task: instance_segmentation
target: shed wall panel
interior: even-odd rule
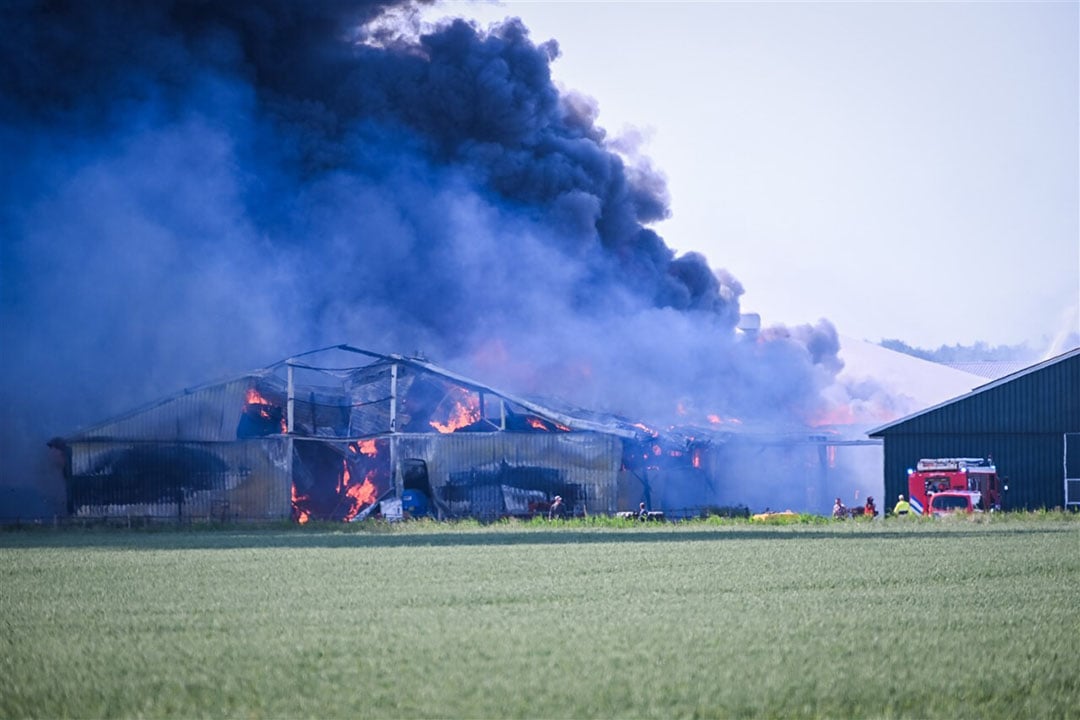
[[[589,433],[463,433],[457,434],[407,435],[392,436],[393,454],[398,467],[406,459],[421,459],[427,464],[429,481],[437,497],[446,496],[448,486],[462,482],[469,472],[481,484],[491,484],[489,480],[505,470],[508,476],[521,469],[535,469],[539,474],[548,469],[557,473],[558,480],[551,483],[552,488],[570,485],[581,488],[580,506],[571,508],[573,512],[613,513],[617,506],[617,482],[622,456],[622,441],[612,436]],[[545,483],[529,481],[538,487]]]
[[[266,438],[226,443],[150,443],[90,441],[71,444],[71,475],[67,480],[69,513],[78,517],[113,517],[136,516],[172,518],[208,518],[254,520],[289,518],[291,511],[291,440],[284,438]]]
[[[1033,434],[890,434],[885,439],[885,496],[890,510],[899,493],[907,494],[907,469],[914,468],[919,458],[956,457],[991,457],[1001,478],[1007,478],[1009,489],[1004,502],[1005,509],[1033,509],[1059,507],[1064,504],[1063,435],[1055,433]]]

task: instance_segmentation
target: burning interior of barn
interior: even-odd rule
[[[792,474],[774,474],[798,502],[823,493],[835,441],[807,440],[767,444],[739,442],[740,435],[708,429],[658,431],[643,423],[503,393],[413,356],[384,355],[343,345],[304,354],[255,372],[190,389],[49,444],[61,456],[69,515],[76,518],[137,517],[239,520],[354,521],[375,515],[391,519],[414,517],[493,519],[545,515],[557,494],[568,516],[610,514],[642,503],[675,516],[697,513],[710,506],[739,503],[725,479],[741,458],[793,466]],[[330,351],[358,361],[327,366],[312,359]]]

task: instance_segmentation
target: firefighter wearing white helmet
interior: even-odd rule
[[[908,515],[911,511],[911,507],[903,494],[899,494],[898,500],[893,509],[893,514],[899,516]]]

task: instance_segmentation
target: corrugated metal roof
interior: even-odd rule
[[[325,388],[297,387],[295,393],[295,421],[302,434],[323,437],[358,437],[378,434],[390,431],[390,368],[395,365],[410,367],[419,372],[440,377],[457,386],[494,396],[545,419],[579,432],[597,432],[624,438],[640,440],[657,434],[645,426],[614,416],[580,410],[555,401],[548,402],[504,392],[421,359],[397,355],[384,355],[342,345],[297,355],[302,358],[327,350],[339,350],[359,354],[372,360],[361,367],[326,368],[292,359],[226,379],[184,390],[79,431],[66,439],[70,442],[92,439],[178,441],[229,441],[238,439],[237,424],[247,402],[247,392],[256,386],[279,411],[285,406],[286,383],[277,373],[288,366],[321,373],[341,381],[340,397],[336,402]],[[407,392],[411,379],[403,374],[398,389],[399,397]],[[345,413],[348,417],[340,421],[337,416]]]
[[[638,426],[625,419],[570,407],[555,400],[546,399],[538,400],[501,391],[423,360],[394,356],[398,361],[444,377],[464,386],[498,396],[536,414],[555,421],[574,430],[589,432],[600,432],[630,439],[642,439],[654,433]]]
[[[547,419],[555,421],[573,430],[588,432],[600,432],[630,439],[643,439],[655,433],[626,419],[571,407],[554,399],[538,399],[508,393],[430,362],[423,358],[393,354],[385,355],[344,345],[331,348],[360,354],[372,358],[374,362],[351,371],[351,379],[354,385],[368,384],[385,378],[390,366],[395,364],[404,365],[444,378],[462,387],[496,396]],[[318,366],[305,365],[313,370]]]
[[[986,361],[982,362],[945,362],[941,365],[982,377],[994,380],[1019,372],[1030,366],[1030,361]]]
[[[868,431],[867,436],[872,437],[877,437],[894,428],[917,418],[925,416],[945,407],[982,394],[1049,367],[1068,361],[1073,358],[1080,356],[1080,347],[1058,356],[1051,358],[976,388],[968,393],[909,415]]]
[[[68,438],[69,442],[89,440],[149,440],[228,441],[237,439],[237,423],[245,402],[248,389],[266,378],[270,371],[257,371],[233,378],[184,390],[81,430]]]

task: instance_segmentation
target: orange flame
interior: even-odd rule
[[[339,487],[339,495],[344,489],[343,500],[347,499],[350,504],[346,511],[343,520],[347,522],[355,518],[361,509],[374,503],[377,499],[377,488],[372,481],[377,471],[369,470],[362,483],[355,485],[351,485],[351,476],[347,461],[343,460],[343,470]]]
[[[531,427],[540,430],[548,430],[547,426],[539,419],[531,416],[526,418],[528,423]]]
[[[246,396],[246,400],[247,404],[258,405],[268,405],[272,404],[260,394],[256,388],[248,388]]]
[[[343,466],[342,475],[339,477],[336,491],[339,495],[349,486],[351,475],[347,460],[343,460]]]
[[[259,414],[265,419],[271,419],[270,407],[277,407],[258,392],[256,388],[252,387],[247,390],[246,397],[246,405],[259,407]],[[287,433],[288,429],[286,420],[283,416],[280,421],[281,433]]]
[[[295,484],[293,484],[291,490],[291,502],[293,514],[299,524],[304,524],[308,522],[310,518],[310,512],[302,508],[301,504],[307,502],[308,498],[306,495],[298,495]]]
[[[366,456],[371,457],[377,456],[378,452],[375,439],[362,440],[352,444],[350,448],[354,453],[357,452]]]
[[[441,423],[436,420],[431,420],[429,424],[441,433],[452,433],[461,428],[472,424],[480,420],[481,414],[478,397],[463,388],[453,388],[448,394],[447,398],[452,404],[446,423]],[[451,393],[457,397],[450,399]]]
[[[856,421],[854,409],[848,404],[836,404],[831,407],[826,409],[815,417],[810,419],[809,424],[814,427],[833,425],[843,425],[852,424]]]
[[[361,484],[352,486],[348,488],[346,495],[356,501],[356,510],[363,506],[374,503],[377,498],[377,487],[370,481],[375,471],[371,471]],[[347,516],[350,518],[355,516],[355,512]]]
[[[658,433],[653,429],[642,423],[634,423],[633,426],[643,430],[655,437]]]

